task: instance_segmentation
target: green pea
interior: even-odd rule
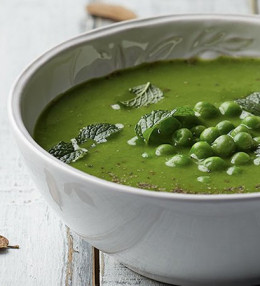
[[[231,159],[231,163],[235,165],[244,165],[250,162],[251,158],[250,157],[247,153],[243,152],[238,152],[234,154]]]
[[[250,130],[244,125],[238,125],[235,129],[230,132],[230,135],[233,137],[236,135],[241,132],[245,132],[250,133]]]
[[[249,128],[250,129],[251,129],[255,130],[260,129],[260,117],[258,116],[248,116],[242,120],[242,124],[243,124]]]
[[[180,154],[173,156],[171,159],[167,160],[165,164],[170,167],[181,167],[186,166],[190,164],[191,164],[191,160],[187,155],[183,155]]]
[[[242,173],[242,169],[240,167],[236,166],[231,166],[233,167],[228,168],[227,173],[229,175],[238,175]]]
[[[201,118],[213,118],[219,115],[219,111],[218,110],[213,104],[206,102],[199,102],[195,105],[194,110]]]
[[[205,141],[209,143],[210,144],[218,137],[220,136],[219,130],[215,127],[211,127],[207,128],[201,133],[200,138],[201,141]]]
[[[215,157],[210,157],[204,160],[202,164],[202,168],[198,168],[202,171],[207,172],[218,171],[222,170],[226,168],[226,163],[222,158],[214,156]]]
[[[170,117],[164,120],[160,123],[158,128],[161,135],[161,136],[168,137],[174,133],[175,131],[181,127],[181,125],[180,121],[173,117]]]
[[[195,158],[196,159],[203,159],[207,158],[211,156],[213,156],[213,151],[211,147],[207,142],[203,141],[202,141],[194,144],[191,149],[190,152],[191,157]]]
[[[192,126],[191,131],[194,137],[199,137],[202,132],[206,129],[206,127],[202,125],[198,125],[193,127]]]
[[[253,139],[255,143],[256,146],[260,145],[260,136],[256,136],[258,137],[254,137]]]
[[[252,149],[255,145],[254,141],[252,137],[249,133],[245,132],[239,132],[236,136],[235,134],[234,141],[236,146],[239,151],[247,151]]]
[[[143,154],[142,152],[142,157],[145,158],[150,158],[154,157],[154,154],[150,152],[144,152]]]
[[[237,103],[233,101],[225,101],[227,102],[223,102],[220,106],[219,109],[222,114],[228,116],[238,116],[240,115],[242,111],[241,108],[238,103]]]
[[[180,146],[190,146],[192,143],[193,138],[192,134],[190,130],[186,128],[183,128],[176,130],[172,137],[172,140],[175,145]]]
[[[221,135],[228,134],[231,130],[235,128],[235,126],[230,121],[226,120],[219,122],[216,126],[216,127],[219,131],[219,132]]]
[[[233,138],[228,135],[222,135],[219,137],[213,142],[212,147],[213,150],[218,156],[223,157],[227,157],[231,155],[231,154],[235,152],[235,144]]]
[[[173,146],[169,144],[162,144],[158,146],[155,151],[155,154],[158,156],[170,155],[176,153],[176,148]]]

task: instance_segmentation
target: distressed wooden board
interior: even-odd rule
[[[0,60],[1,64],[0,75],[0,165],[0,233],[8,238],[12,244],[20,244],[20,250],[10,250],[0,253],[0,285],[7,286],[24,285],[28,286],[87,285],[92,285],[92,247],[71,232],[47,205],[32,182],[20,156],[9,130],[6,107],[7,101],[7,96],[13,82],[17,76],[34,58],[53,46],[92,27],[93,19],[87,16],[84,9],[86,4],[86,0],[11,0],[2,0],[0,12]]]

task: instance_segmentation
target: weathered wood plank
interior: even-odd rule
[[[144,0],[143,1],[135,0],[127,1],[129,0],[103,0],[102,2],[110,3],[112,2],[116,4],[123,5],[131,9],[140,17],[148,17],[156,15],[167,14],[204,13],[233,13],[252,14],[252,5],[250,0],[228,0],[230,1],[222,0],[213,0],[209,1],[205,0],[174,0],[176,1],[168,0],[162,0],[158,1]]]
[[[260,0],[253,0],[252,3],[253,10],[254,14],[260,14]]]
[[[68,0],[33,0],[1,0],[0,19],[0,60],[1,64],[0,75],[1,79],[0,84],[0,159],[0,233],[8,238],[11,243],[21,245],[19,250],[10,250],[0,253],[0,285],[9,286],[23,285],[30,286],[37,285],[42,286],[51,285],[92,285],[92,247],[71,232],[47,205],[34,185],[21,159],[9,130],[6,111],[7,95],[14,80],[20,72],[34,58],[53,46],[92,27],[92,17],[86,23],[86,14],[84,8],[86,4],[85,0],[72,1]]]
[[[137,274],[120,264],[115,260],[107,255],[101,252],[100,257],[100,285],[113,286],[117,285],[132,286],[142,285],[143,286],[163,286],[167,284],[165,284],[154,281]]]
[[[24,285],[53,285],[61,283],[64,285],[65,279],[67,254],[66,247],[66,237],[63,235],[66,230],[64,225],[52,211],[47,206],[43,201],[39,193],[35,191],[33,187],[28,186],[28,190],[23,190],[19,187],[15,190],[1,189],[0,214],[0,232],[7,237],[8,237],[11,243],[20,245],[20,250],[8,250],[7,252],[0,254],[0,284],[5,286]]]
[[[94,250],[91,245],[88,244],[85,240],[81,239],[78,235],[70,231],[68,227],[67,230],[68,252],[67,268],[66,275],[67,282],[66,286],[90,286],[95,285],[95,281],[94,270],[95,272],[93,261],[94,263]]]

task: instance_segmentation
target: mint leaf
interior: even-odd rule
[[[74,150],[73,146],[71,142],[69,143],[63,142],[65,141],[60,141],[60,142],[49,150],[49,153],[55,157],[59,159],[66,155],[67,154],[73,152]]]
[[[134,87],[129,89],[129,91],[133,93],[137,96],[131,100],[119,102],[123,105],[127,107],[133,108],[137,108],[159,102],[163,97],[163,92],[157,87],[148,82],[148,83]]]
[[[106,142],[106,138],[115,133],[119,131],[124,127],[120,124],[115,125],[106,123],[101,123],[99,124],[95,124],[89,125],[81,129],[79,135],[75,138],[71,139],[71,142],[68,143],[63,141],[60,142],[49,150],[50,154],[64,162],[70,164],[68,163],[74,162],[82,158],[87,154],[88,150],[84,148],[78,146],[78,144],[82,144],[91,139],[95,141],[95,143],[99,143]],[[94,147],[95,145],[90,146]]]
[[[177,107],[172,111],[172,115],[177,116],[194,116],[195,114],[195,113],[192,108],[185,106],[181,107]]]
[[[76,139],[77,139],[78,144],[81,144],[85,142],[90,139],[94,140],[97,143],[102,143],[107,141],[107,139],[105,139],[115,133],[119,132],[121,128],[113,124],[105,123],[100,123],[98,124],[92,124],[85,127],[81,129],[79,134]]]
[[[245,97],[247,98],[237,99],[236,101],[241,107],[243,109],[247,111],[248,112],[252,113],[252,114],[260,116],[260,92],[255,92]]]
[[[74,162],[78,160],[86,155],[88,151],[86,149],[79,147],[75,138],[70,140],[72,141],[69,143],[67,143],[63,141],[60,142],[49,150],[49,153],[58,159],[65,163],[70,164],[68,163]]]
[[[151,112],[151,113],[143,115],[135,127],[135,131],[137,136],[142,139],[148,143],[149,141],[150,136],[152,133],[154,128],[160,123],[164,120],[171,117],[173,113],[173,111],[158,110],[155,110]]]
[[[175,127],[182,124],[175,118],[174,120],[174,116],[183,118],[193,116],[195,114],[192,108],[184,106],[185,107],[177,107],[171,111],[165,110],[155,110],[148,114],[143,115],[135,127],[135,131],[137,136],[147,143],[150,143],[150,141],[157,141],[157,139],[163,141],[160,143],[166,143],[169,138],[171,130]]]

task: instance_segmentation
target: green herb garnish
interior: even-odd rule
[[[260,116],[260,92],[255,92],[242,99],[237,99],[236,101],[241,107],[243,109],[246,111],[258,116]]]
[[[49,150],[49,153],[55,157],[63,162],[68,164],[72,162],[74,162],[82,158],[87,154],[88,150],[84,148],[79,147],[75,138],[73,138],[72,140],[71,138],[71,142],[67,143],[63,141],[60,142]]]
[[[148,114],[143,115],[135,127],[135,131],[137,136],[147,143],[151,142],[151,137],[152,133],[156,138],[156,133],[160,133],[160,137],[164,132],[163,137],[169,137],[170,128],[167,127],[174,126],[179,121],[173,117],[177,116],[179,117],[194,116],[194,111],[189,107],[177,107],[171,111],[163,110],[155,110]],[[163,131],[159,129],[163,129]]]
[[[85,127],[80,130],[79,135],[75,138],[71,139],[71,142],[67,143],[68,142],[61,141],[56,145],[49,150],[49,153],[55,157],[63,162],[68,164],[72,162],[75,162],[80,159],[84,157],[88,152],[88,150],[79,146],[79,144],[82,144],[86,142],[90,139],[95,141],[97,144],[106,142],[108,137],[114,133],[119,132],[121,128],[113,124],[105,123],[100,123],[98,124],[92,124]],[[95,147],[95,144],[92,144],[90,148]]]
[[[163,110],[155,110],[148,114],[143,115],[135,127],[135,131],[137,136],[145,141],[149,142],[149,135],[147,131],[148,130],[155,127],[157,125],[164,120],[172,116],[172,112]],[[151,129],[150,133],[150,135],[152,131]]]
[[[127,107],[133,108],[137,108],[149,105],[155,103],[156,103],[162,99],[163,99],[163,92],[157,87],[149,82],[148,83],[134,87],[129,89],[129,91],[135,94],[137,96],[135,98],[125,101],[119,102],[123,105]]]
[[[172,111],[174,116],[184,117],[189,116],[194,116],[195,114],[195,113],[192,108],[191,108],[187,106],[183,106],[181,107],[177,107]]]
[[[101,123],[99,124],[95,124],[89,125],[81,129],[79,134],[77,137],[77,141],[80,145],[81,144],[85,142],[89,139],[91,139],[95,141],[97,143],[102,143],[107,141],[107,137],[111,136],[112,134],[117,133],[120,129],[119,127],[113,124],[105,123]]]

